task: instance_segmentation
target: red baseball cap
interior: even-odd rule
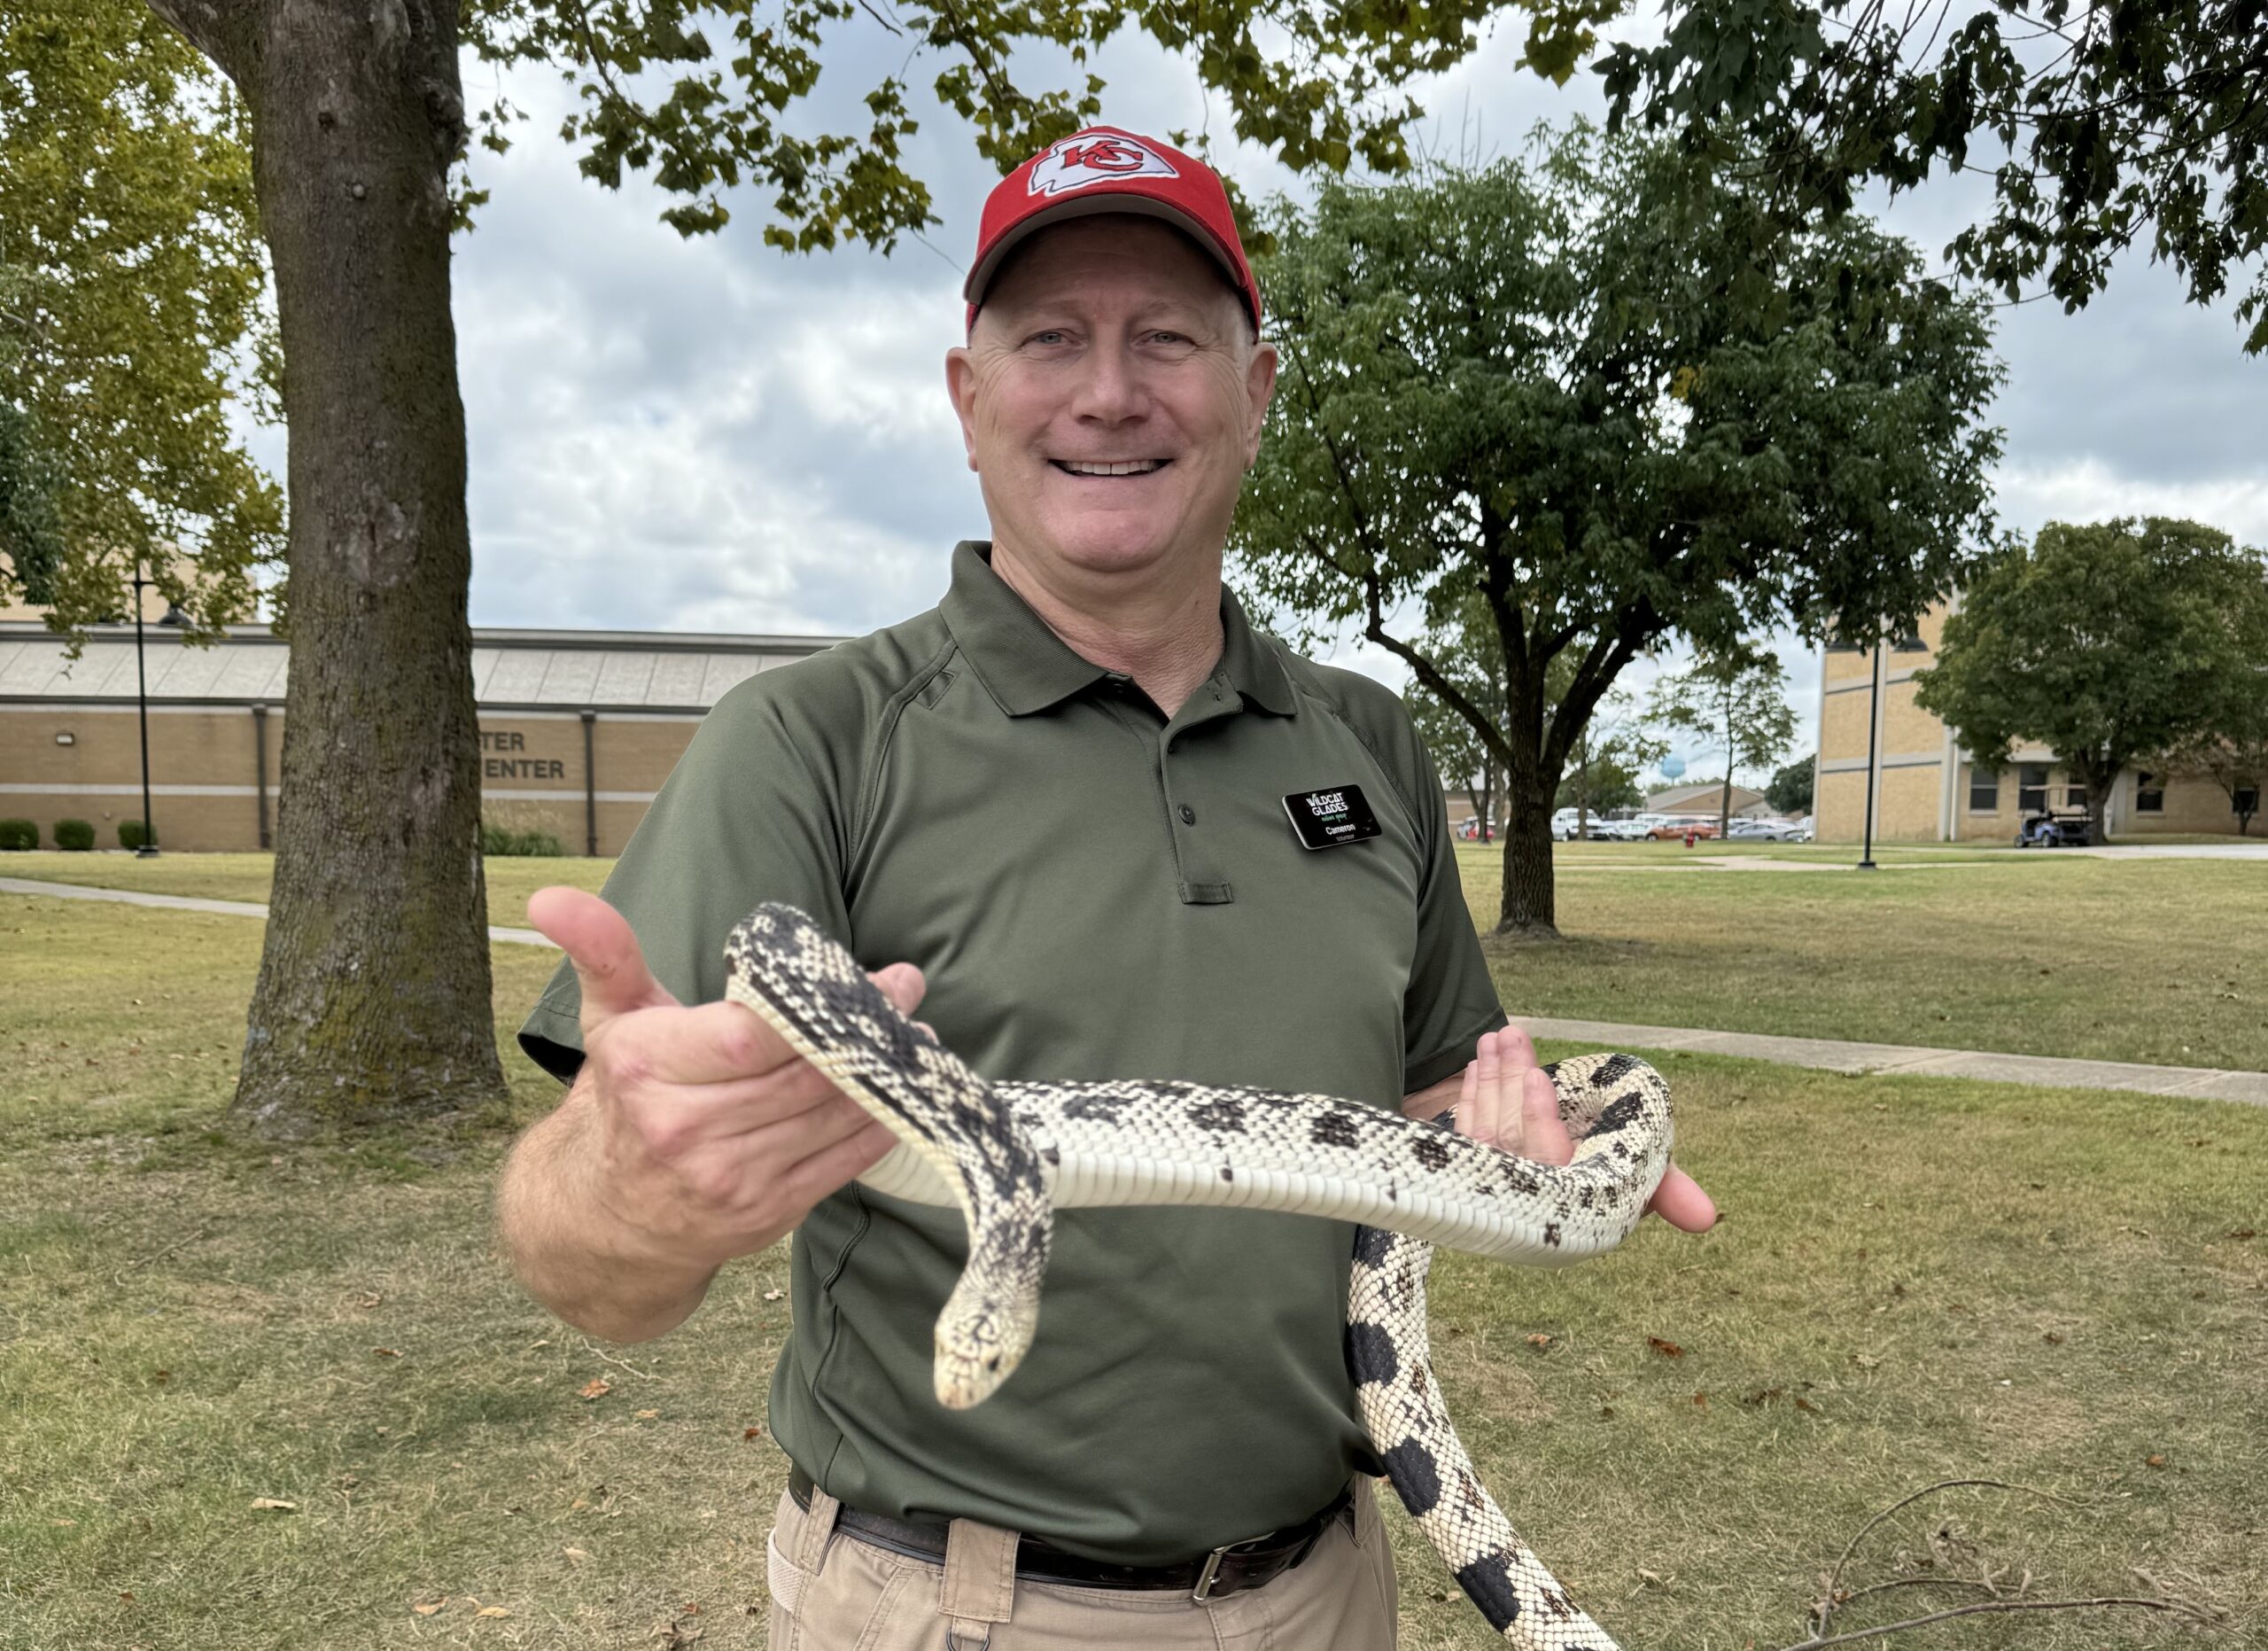
[[[1018,167],[990,193],[982,214],[976,257],[963,288],[972,327],[985,289],[1010,250],[1044,226],[1067,219],[1107,213],[1128,213],[1155,217],[1179,228],[1215,257],[1243,300],[1256,331],[1260,325],[1262,303],[1219,176],[1195,158],[1157,140],[1112,127],[1091,127],[1057,142]]]

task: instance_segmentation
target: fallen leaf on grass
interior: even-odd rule
[[[586,1400],[594,1400],[611,1391],[611,1384],[602,1377],[594,1377],[579,1390],[579,1397]]]
[[[423,1616],[431,1616],[441,1609],[448,1601],[449,1596],[443,1596],[434,1600],[413,1603],[410,1608],[416,1614]]]
[[[494,1606],[486,1606],[478,1610],[477,1616],[484,1618],[501,1618],[508,1617],[512,1614],[509,1608]]]
[[[650,1420],[657,1418],[659,1413],[658,1409],[643,1409],[635,1413],[636,1418],[641,1420]]]
[[[778,1289],[771,1289],[763,1292],[762,1298],[767,1302],[775,1302],[783,1298],[785,1293]]]
[[[2066,1340],[2062,1333],[2053,1331],[2044,1332],[2043,1340],[2047,1343],[2053,1345],[2062,1344]]]
[[[298,1506],[296,1502],[285,1499],[262,1497],[252,1499],[249,1507],[256,1510],[296,1511]]]
[[[2256,1229],[2249,1227],[2230,1230],[2225,1235],[2232,1240],[2249,1240],[2257,1236]]]
[[[744,1441],[752,1441],[764,1437],[765,1430],[761,1425],[746,1427],[742,1436]]]
[[[2163,1468],[2166,1464],[2166,1458],[2162,1454],[2152,1454],[2146,1459],[2146,1466],[2154,1468]]]
[[[1658,1336],[1650,1336],[1647,1339],[1649,1346],[1659,1355],[1669,1358],[1682,1358],[1686,1351],[1679,1344]]]
[[[1532,1333],[1526,1337],[1528,1343],[1538,1348],[1547,1348],[1553,1341],[1553,1336],[1547,1333]]]
[[[587,1551],[573,1546],[568,1546],[563,1549],[565,1555],[579,1564],[589,1560],[591,1556]]]
[[[1706,1391],[1697,1391],[1692,1396],[1692,1403],[1695,1407],[1705,1411],[1709,1408],[1709,1398]]]
[[[570,1512],[581,1511],[588,1507],[590,1504],[586,1499],[577,1498],[571,1504]]]
[[[66,1528],[75,1526],[78,1522],[74,1519],[62,1518],[51,1518],[50,1522],[52,1526]]]
[[[375,1356],[392,1359],[398,1359],[403,1356],[396,1350],[385,1347],[375,1347],[371,1351]]]

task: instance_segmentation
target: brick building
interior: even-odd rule
[[[618,853],[710,705],[745,677],[831,646],[834,637],[475,629],[472,666],[482,744],[483,818],[500,828],[550,832],[571,855]],[[238,627],[213,647],[189,647],[163,623],[144,625],[152,821],[160,845],[175,850],[254,850],[273,845],[290,648],[263,626]],[[30,618],[0,618],[0,818],[30,818],[49,846],[57,820],[77,818],[93,822],[100,847],[117,846],[119,823],[141,819],[142,792],[133,627],[94,627],[82,658],[71,662],[58,639]]]
[[[1914,674],[1933,664],[1948,609],[1940,607],[1925,615],[1916,630],[1884,650],[1879,689],[1875,689],[1873,652],[1855,646],[1829,649],[1822,658],[1814,796],[1815,834],[1821,840],[1857,842],[1863,835],[1870,718],[1879,725],[1874,834],[1878,840],[2013,842],[2025,816],[2044,811],[2084,809],[2085,790],[2041,746],[2018,747],[2008,767],[1994,771],[1972,762],[1950,729],[1915,702]],[[2107,803],[2106,825],[2113,837],[2236,834],[2240,820],[2228,793],[2210,778],[2129,769],[2119,774]]]

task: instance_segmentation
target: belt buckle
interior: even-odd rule
[[[1223,1559],[1229,1552],[1243,1544],[1229,1544],[1211,1550],[1204,1563],[1192,1592],[1192,1602],[1202,1603],[1207,1600],[1212,1590]]]

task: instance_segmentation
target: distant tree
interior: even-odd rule
[[[254,207],[247,111],[198,54],[136,0],[21,0],[0,13],[0,590],[47,606],[49,625],[76,639],[88,623],[126,611],[137,557],[194,636],[251,614],[253,569],[276,562],[283,546],[283,495],[242,446],[236,414],[273,415],[274,327]]]
[[[2029,545],[2016,541],[1971,580],[1944,630],[1936,665],[1916,674],[1916,702],[1951,727],[1977,763],[1991,768],[2006,763],[2018,741],[2043,744],[2085,787],[2093,836],[2104,839],[2106,805],[2117,776],[2139,758],[2188,746],[2214,732],[2231,682],[2268,658],[2268,604],[2261,601],[2262,559],[2220,531],[2186,520],[2150,518],[2085,525],[2047,524]]]
[[[2258,611],[2254,622],[2258,650],[2247,665],[2225,671],[2214,684],[2210,724],[2166,752],[2162,762],[2166,771],[2211,779],[2228,798],[2238,820],[2240,835],[2249,835],[2249,822],[2260,812],[2264,792],[2268,792],[2268,566],[2264,566],[2262,582],[2253,597]]]
[[[1921,185],[1937,169],[1992,177],[1992,214],[1961,231],[1947,251],[1958,270],[1995,284],[2011,299],[2044,271],[2047,291],[2075,310],[2103,287],[2117,255],[2147,236],[2153,261],[2169,262],[2186,277],[2191,302],[2210,305],[2224,294],[2230,267],[2259,266],[2268,238],[2260,179],[2268,167],[2267,37],[2260,0],[1999,0],[1988,6],[1936,0],[1891,7],[1858,0],[1777,0],[1766,4],[1670,0],[1659,43],[1619,43],[1597,60],[1615,119],[1678,131],[1689,144],[1743,162],[1794,215],[1830,219],[1848,210],[1860,184],[1880,179],[1895,193]],[[2268,349],[2268,269],[2235,307],[2251,354]]]
[[[1927,276],[1912,248],[1852,218],[1806,236],[1788,234],[1702,159],[1580,128],[1539,140],[1530,160],[1379,188],[1325,182],[1311,211],[1279,202],[1268,220],[1278,249],[1262,263],[1283,365],[1259,463],[1241,499],[1231,542],[1246,582],[1277,609],[1336,624],[1351,619],[1469,723],[1505,770],[1510,813],[1499,931],[1556,935],[1549,820],[1558,783],[1594,710],[1629,662],[1677,635],[1713,647],[1786,623],[1821,635],[1837,618],[1908,621],[1958,580],[1989,518],[1986,473],[2000,444],[1981,417],[1999,378],[1982,308]],[[1478,596],[1494,621],[1506,700],[1501,717],[1462,692],[1427,641],[1462,602]],[[1416,613],[1424,635],[1388,624],[1397,611]]]
[[[1813,810],[1816,759],[1816,753],[1807,753],[1777,769],[1767,788],[1767,800],[1775,811],[1783,814],[1807,814]]]
[[[1579,830],[1587,832],[1590,816],[1619,808],[1638,808],[1643,800],[1638,775],[1668,752],[1668,742],[1649,732],[1637,716],[1635,704],[1627,692],[1618,689],[1604,697],[1575,737],[1555,800],[1555,808],[1577,808]]]
[[[1727,771],[1720,783],[1720,837],[1728,830],[1733,769],[1770,764],[1783,752],[1795,736],[1796,720],[1786,697],[1786,672],[1776,656],[1742,649],[1703,651],[1686,670],[1658,679],[1649,697],[1649,720],[1664,726],[1688,730],[1717,744],[1725,754]]]

